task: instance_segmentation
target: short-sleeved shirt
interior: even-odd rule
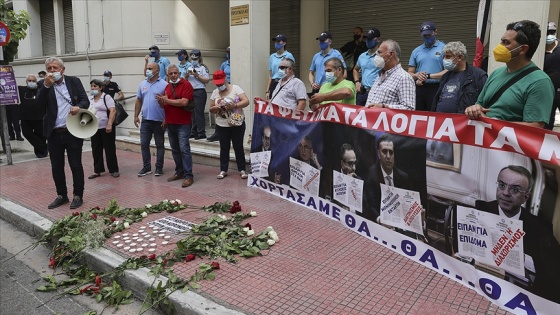
[[[424,43],[414,49],[411,55],[409,62],[409,66],[415,67],[416,72],[425,72],[429,74],[438,73],[443,71],[443,55],[442,51],[445,45],[445,43],[439,40],[435,40],[437,41],[431,47],[427,47]],[[427,79],[425,83],[437,83],[440,81],[436,79]]]
[[[191,84],[194,90],[195,89],[205,89],[206,85],[206,84],[201,81],[192,74],[193,75],[187,74],[187,78],[188,80]],[[188,71],[194,70],[200,76],[205,78],[209,78],[208,70],[205,65],[199,63],[196,67],[192,66],[188,68]]]
[[[365,89],[369,89],[372,87],[373,83],[377,77],[377,75],[381,68],[376,67],[373,61],[374,57],[378,54],[374,53],[370,55],[368,50],[359,56],[356,65],[362,72],[361,84]]]
[[[167,85],[166,81],[160,78],[152,83],[148,81],[148,79],[142,81],[138,89],[136,98],[142,100],[142,106],[141,110],[142,114],[142,119],[157,121],[164,121],[164,110],[159,105],[156,98],[156,94],[164,94],[165,89]]]
[[[167,124],[171,124],[190,125],[192,120],[192,113],[184,110],[184,107],[179,107],[171,105],[164,103],[165,120]],[[176,84],[169,83],[165,89],[165,94],[168,98],[173,100],[185,98],[192,101],[193,95],[193,90],[192,86],[189,82],[182,78],[181,78],[179,82]]]
[[[373,104],[383,104],[392,109],[414,110],[416,105],[416,86],[412,77],[408,72],[404,70],[400,64],[397,64],[396,66],[387,71],[381,70],[368,95],[366,105]]]
[[[302,81],[294,76],[286,80],[286,82],[280,81],[277,85],[271,96],[271,103],[281,106],[293,109],[297,109],[297,105],[298,101],[303,99],[307,100],[308,98],[305,85]]]
[[[490,110],[486,115],[490,117],[502,120],[517,122],[543,122],[548,123],[550,116],[553,101],[555,92],[552,82],[548,75],[543,70],[537,70],[526,75],[506,90],[498,99],[495,103],[490,106]],[[507,66],[496,69],[489,77],[477,100],[477,104],[487,108],[485,104],[489,102],[495,93],[508,81],[527,68],[532,66],[536,66],[532,61],[528,65],[512,73],[507,72]]]
[[[226,95],[220,95],[218,89],[214,89],[214,90],[211,95],[210,99],[215,101],[220,98],[225,98],[227,97],[233,100],[239,101],[239,95],[244,94],[244,92],[239,86],[235,85],[231,85],[232,87],[230,92]],[[219,113],[215,115],[216,119],[215,121],[218,126],[223,127],[230,127],[230,126],[228,122],[227,116],[221,113]],[[239,109],[237,110],[241,110],[243,109]]]
[[[154,57],[150,58],[151,63],[152,62],[156,62],[159,66],[160,71],[159,72],[159,77],[165,81],[166,79],[166,71],[167,67],[170,63],[168,59],[167,58],[160,55],[159,59],[156,61]]]
[[[318,93],[327,93],[343,88],[347,88],[351,89],[353,95],[349,98],[338,100],[331,100],[323,102],[321,104],[333,102],[345,104],[355,105],[356,103],[356,91],[355,84],[352,82],[347,80],[343,80],[334,86],[333,84],[328,82],[323,84],[320,89]]]
[[[187,69],[190,67],[192,67],[192,65],[191,63],[187,61],[184,65],[180,63],[177,64],[177,65],[179,69],[181,79],[182,78],[186,78]]]
[[[93,106],[96,110],[96,116],[98,120],[98,129],[105,129],[108,124],[108,118],[109,114],[108,109],[115,107],[115,103],[112,97],[106,93],[102,93],[99,100],[95,101],[94,96],[90,94],[89,98],[90,106]]]
[[[331,48],[327,54],[323,55],[322,50],[315,54],[312,60],[310,71],[313,71],[315,73],[314,78],[315,78],[314,83],[321,84],[325,83],[325,72],[324,63],[328,60],[332,58],[339,58],[342,62],[344,67],[346,67],[343,57],[339,51],[333,48]]]
[[[286,51],[284,51],[280,56],[276,53],[271,54],[269,58],[269,70],[270,70],[272,74],[271,78],[274,79],[280,79],[277,72],[278,72],[278,68],[283,58],[289,58],[295,62],[295,58],[294,57],[290,52]]]
[[[224,72],[226,75],[226,79],[229,84],[231,82],[230,77],[230,62],[231,61],[227,60],[223,62],[220,67],[220,70],[224,71]]]
[[[115,94],[116,94],[121,91],[121,90],[117,83],[112,81],[103,87],[103,92],[109,95],[114,99]]]

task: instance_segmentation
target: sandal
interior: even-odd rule
[[[89,174],[88,179],[93,179],[101,176],[101,174],[99,173],[95,173],[90,175]]]
[[[243,170],[241,171],[240,172],[240,176],[242,179],[246,179],[248,178],[248,174]]]
[[[226,177],[227,176],[227,172],[223,171],[221,171],[219,175],[217,177],[218,179],[222,179]]]

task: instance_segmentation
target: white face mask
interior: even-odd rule
[[[53,75],[53,77],[55,81],[59,81],[62,77],[61,73],[59,72],[54,72]]]
[[[28,88],[32,89],[36,89],[37,87],[37,82],[28,82],[27,85]]]
[[[152,70],[146,70],[146,71],[145,73],[147,78],[150,79],[153,77],[153,73]]]
[[[179,83],[179,82],[181,78],[177,78],[177,79],[173,81],[171,80],[170,79],[170,83],[175,84]]]
[[[110,77],[106,76],[104,76],[104,81],[107,82],[110,80]]]
[[[223,85],[218,87],[219,92],[220,91],[223,91],[227,89],[227,88],[226,84]]]
[[[99,94],[99,90],[91,90],[90,93],[91,95],[95,96]]]
[[[377,68],[383,68],[385,65],[385,61],[382,56],[376,55],[373,60],[374,64]]]
[[[286,74],[285,70],[281,69],[278,69],[277,74],[280,79],[283,79],[286,75]]]
[[[547,35],[546,40],[546,44],[551,44],[555,42],[557,38],[555,35]]]

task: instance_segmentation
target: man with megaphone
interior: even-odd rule
[[[82,163],[82,152],[83,140],[70,133],[67,128],[66,121],[68,115],[77,115],[81,110],[89,108],[89,101],[81,81],[76,77],[64,75],[65,67],[62,59],[55,57],[49,57],[45,62],[47,74],[37,94],[37,102],[46,106],[46,113],[43,119],[43,128],[44,134],[47,139],[47,146],[50,157],[52,174],[58,195],[54,201],[48,205],[48,209],[53,209],[69,202],[64,167],[65,163],[64,158],[66,151],[73,178],[73,198],[69,208],[75,209],[83,205],[84,175]]]

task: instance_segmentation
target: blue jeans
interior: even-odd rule
[[[147,120],[143,119],[140,126],[140,132],[141,150],[143,162],[143,168],[147,170],[151,170],[151,164],[150,143],[153,134],[155,142],[157,151],[156,156],[156,161],[155,168],[163,168],[165,148],[164,147],[164,131],[161,126],[162,122],[160,121]]]
[[[182,175],[186,178],[193,179],[192,166],[193,164],[189,140],[191,128],[191,125],[177,124],[167,124],[168,131],[168,135],[173,157],[175,164],[175,174]]]

